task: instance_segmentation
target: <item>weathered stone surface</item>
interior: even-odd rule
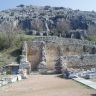
[[[96,55],[95,57],[96,51],[96,44],[95,42],[91,42],[86,40],[83,40],[69,39],[54,37],[56,36],[50,37],[52,36],[49,36],[45,37],[39,37],[34,39],[34,41],[27,41],[25,45],[28,46],[24,48],[27,48],[23,50],[25,50],[25,52],[23,51],[24,56],[25,56],[23,61],[27,62],[27,64],[24,64],[28,66],[28,62],[29,61],[31,65],[30,67],[32,71],[34,69],[40,70],[39,69],[41,70],[39,71],[43,70],[42,73],[44,70],[44,73],[46,69],[49,70],[54,70],[54,69],[59,73],[63,70],[69,69],[68,70],[71,68],[76,69],[89,69],[95,67],[96,67],[95,61]],[[29,60],[27,61],[25,60]]]
[[[96,55],[84,55],[78,56],[80,55],[75,56],[77,55],[73,55],[71,56],[64,56],[63,59],[64,61],[62,62],[66,63],[68,68],[70,68],[81,69],[79,68],[84,69],[82,68],[87,69],[96,68],[96,58],[95,60],[96,56]]]
[[[45,47],[46,49],[45,42],[41,42],[41,61],[38,66],[38,70],[39,72],[44,74],[47,73],[47,67],[46,58],[46,54]]]
[[[46,74],[47,72],[47,68],[46,64],[47,66],[46,62],[43,61],[39,63],[41,64],[38,65],[38,71],[42,74]]]
[[[23,68],[19,70],[19,74],[21,75],[22,79],[27,79],[28,77],[27,69],[23,69]]]
[[[27,73],[30,73],[30,62],[28,60],[27,62],[25,56],[22,56],[22,58],[20,62],[19,69],[27,69]]]

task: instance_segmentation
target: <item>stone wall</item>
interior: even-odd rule
[[[31,63],[31,70],[36,70],[37,67],[40,62],[41,58],[41,41],[40,43],[38,42],[27,42],[28,45],[27,56],[28,61]]]
[[[56,36],[47,36],[43,37],[45,36],[41,37],[42,36],[34,38],[34,41],[41,41],[50,42],[54,42],[58,43],[62,45],[62,44],[65,45],[75,44],[80,45],[93,46],[95,46],[96,48],[96,42],[94,42],[86,40],[75,39],[67,38],[61,38],[63,37],[60,38]]]
[[[34,41],[32,42],[27,42],[28,47],[27,54],[27,58],[28,60],[31,64],[31,68],[32,70],[36,70],[38,66],[42,59],[42,51],[41,53],[42,49],[41,51],[42,47],[42,41],[40,42]],[[55,67],[55,65],[57,57],[59,57],[59,49],[58,45],[51,42],[50,43],[46,43],[46,49],[45,47],[46,55],[45,53],[46,58],[47,68],[51,70],[53,70]]]
[[[86,63],[87,64],[90,64],[88,65],[87,66],[87,67],[90,66],[89,67],[93,66],[95,63],[94,64],[95,55],[90,55],[92,54],[96,54],[96,44],[95,42],[91,42],[86,40],[87,41],[74,39],[63,38],[59,38],[54,36],[52,37],[40,37],[36,38],[32,41],[27,41],[25,45],[27,45],[27,50],[25,52],[21,53],[26,56],[27,60],[30,62],[31,66],[31,70],[35,70],[38,69],[38,65],[39,65],[41,61],[41,63],[42,65],[42,61],[44,61],[43,63],[46,64],[47,69],[50,70],[54,70],[57,65],[58,65],[57,62],[59,59],[59,63],[62,62],[62,58],[61,60],[60,57],[64,57],[63,60],[65,60],[63,63],[66,61],[66,64],[67,62],[69,68],[73,67],[75,66],[76,68],[78,64],[83,64],[86,68]],[[45,59],[46,60],[42,60],[42,47],[43,49],[42,45],[42,43],[43,41],[46,47],[44,47],[44,53],[47,53],[44,56]],[[86,55],[83,54],[90,54],[88,55],[84,56]],[[62,68],[60,67],[59,65],[58,67]],[[86,59],[88,58],[89,60]],[[91,65],[92,63],[93,65]],[[64,59],[65,58],[67,59]],[[80,68],[80,65],[79,66]]]
[[[46,60],[48,69],[53,70],[55,69],[55,66],[57,58],[60,56],[60,51],[58,45],[50,42],[51,43],[47,43],[46,48]]]
[[[94,55],[79,55],[81,56],[77,55],[73,55],[67,56],[62,57],[63,62],[64,66],[62,67],[65,67],[65,64],[67,68],[80,69],[85,69],[85,70],[89,69],[90,70],[92,68],[96,68],[96,54]]]

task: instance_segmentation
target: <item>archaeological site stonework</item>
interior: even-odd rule
[[[42,73],[47,72],[49,70],[54,70],[54,72],[59,73],[63,70],[67,70],[74,69],[76,70],[81,69],[87,70],[86,69],[90,70],[92,68],[96,68],[96,43],[94,42],[89,41],[85,40],[81,40],[66,38],[61,38],[53,36],[48,36],[46,37],[38,37],[36,38],[32,41],[25,41],[24,44],[22,52],[23,60],[24,58],[23,62],[21,59],[20,68],[21,69],[28,69],[28,72],[37,70],[41,72]]]

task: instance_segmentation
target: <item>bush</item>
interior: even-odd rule
[[[10,44],[9,44],[7,39],[5,35],[2,33],[0,35],[0,50],[2,50],[9,47]]]

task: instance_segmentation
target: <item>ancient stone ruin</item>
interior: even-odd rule
[[[45,37],[40,37],[36,38],[32,41],[28,41],[24,42],[23,50],[22,53],[23,59],[21,59],[20,68],[21,69],[26,69],[29,74],[31,70],[32,71],[36,71],[37,70],[41,73],[47,73],[49,70],[55,73],[67,73],[72,70],[74,71],[83,70],[91,70],[92,68],[96,68],[96,43],[94,42],[89,41],[85,40],[82,40],[61,38],[53,36],[49,36]]]

